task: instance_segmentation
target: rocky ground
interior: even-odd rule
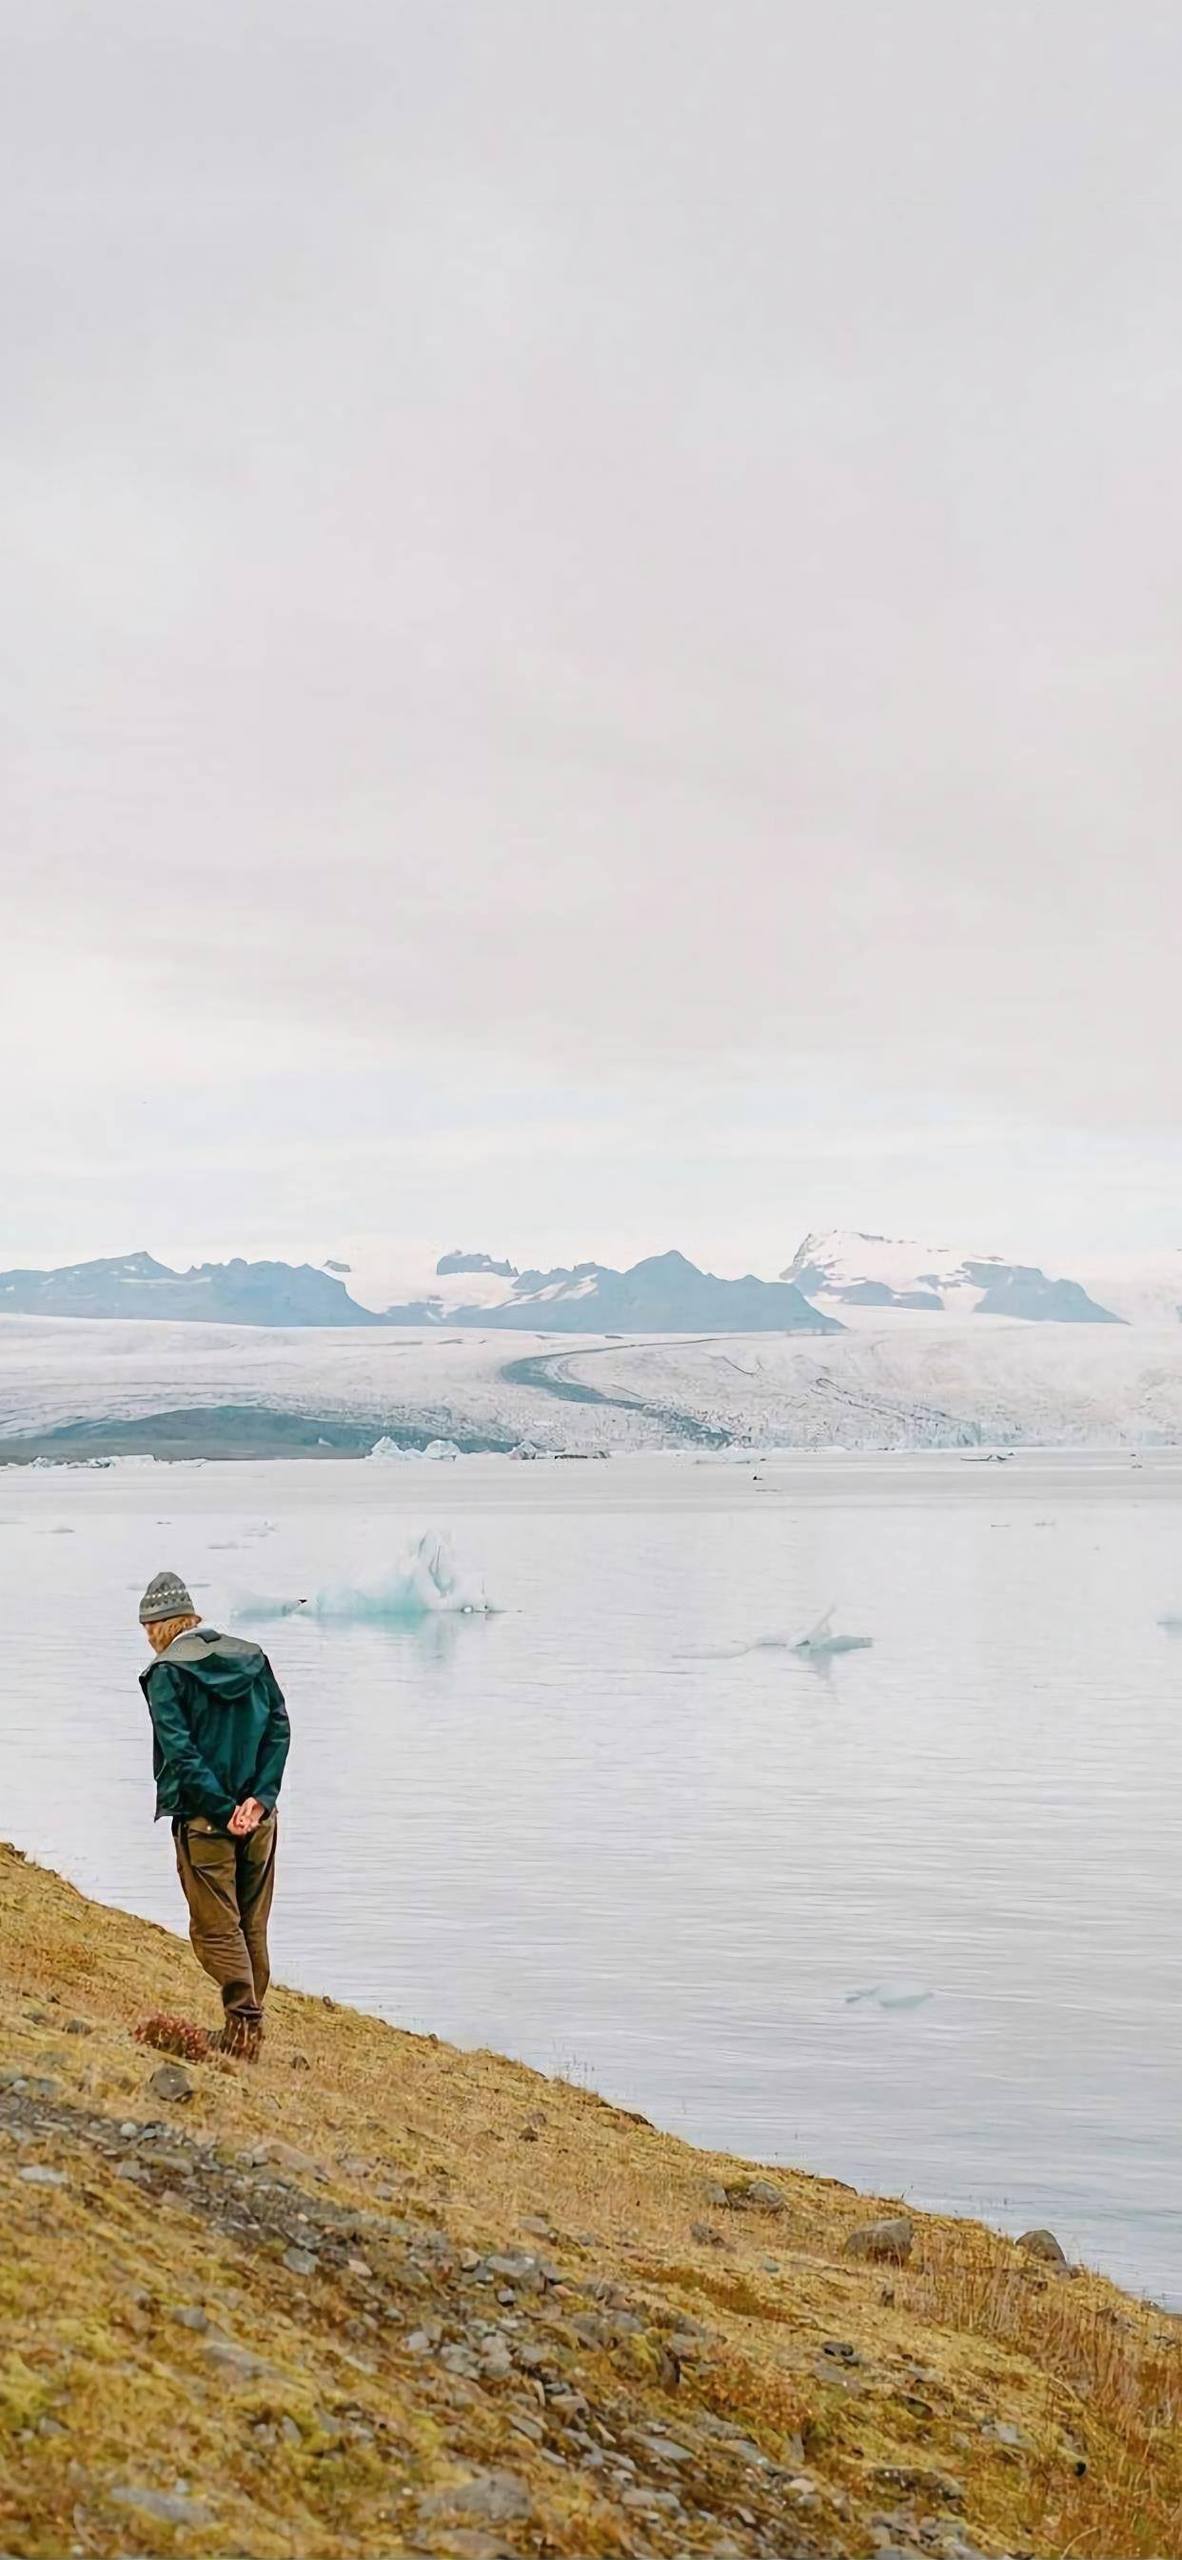
[[[280,1993],[261,2065],[168,2061],[133,2039],[145,2011],[200,2007],[201,1985],[187,1948],[162,1931],[87,1903],[58,1880],[0,1851],[0,2553],[50,2560],[66,2554],[456,2555],[456,2560],[607,2554],[736,2560],[818,2560],[818,2555],[1145,2554],[1182,2551],[1181,2326],[1064,2267],[1047,2238],[1022,2249],[971,2227],[904,2215],[825,2182],[696,2152],[590,2095],[489,2055],[464,2055],[325,2003]]]

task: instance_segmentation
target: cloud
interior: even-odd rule
[[[310,1077],[353,1110],[356,1078],[452,1094],[452,1171],[468,1175],[470,1092],[598,1095],[597,1157],[678,1109],[702,1127],[705,1189],[762,1092],[813,1105],[814,1155],[827,1153],[849,1090],[896,1095],[904,1130],[939,1108],[978,1126],[1110,1132],[1135,1164],[1182,1104],[1174,981],[1177,804],[1174,489],[1182,400],[1174,341],[1182,181],[1173,128],[1182,28],[1163,12],[1060,0],[969,15],[910,0],[877,17],[768,0],[639,0],[561,12],[537,0],[406,2],[218,1],[184,24],[136,0],[103,11],[47,0],[14,26],[1,165],[9,242],[0,528],[7,564],[5,1080],[38,1061],[19,1149],[46,1115],[66,1183],[100,1123],[135,1198],[136,1126],[167,1116],[194,1168],[251,1159],[284,1218],[272,1132],[298,1158]],[[711,1077],[732,1095],[725,1127],[699,1109]],[[309,1183],[334,1133],[307,1136]],[[945,1136],[932,1185],[957,1181]]]

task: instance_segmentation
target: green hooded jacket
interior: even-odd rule
[[[270,1813],[277,1799],[290,1744],[290,1726],[283,1696],[265,1653],[257,1644],[202,1626],[183,1632],[140,1676],[154,1731],[153,1767],[157,1786],[156,1816],[183,1820],[201,1816],[224,1830],[238,1804],[253,1795]]]

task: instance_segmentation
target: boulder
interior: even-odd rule
[[[1038,2227],[1027,2231],[1019,2237],[1016,2245],[1028,2255],[1062,2270],[1066,2270],[1068,2266],[1067,2257],[1056,2237],[1049,2229]]]
[[[906,2263],[911,2254],[914,2238],[913,2224],[908,2216],[900,2216],[881,2218],[855,2228],[848,2234],[844,2243],[844,2254],[873,2262]]]
[[[788,2199],[782,2190],[771,2181],[760,2177],[756,2177],[737,2182],[724,2189],[725,2205],[732,2210],[778,2215],[788,2211]]]

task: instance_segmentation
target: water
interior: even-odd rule
[[[689,1457],[527,1467],[486,1459],[443,1468],[304,1463],[0,1474],[0,1587],[5,1633],[0,1830],[98,1896],[181,1925],[167,1827],[153,1828],[136,1599],[155,1569],[175,1564],[216,1620],[247,1590],[279,1600],[378,1577],[428,1528],[448,1536],[460,1573],[484,1584],[500,1613],[387,1624],[297,1617],[264,1628],[295,1719],[275,1934],[280,1974],[465,2044],[486,2044],[587,2081],[686,2136],[1018,2228],[1046,2220],[1073,2251],[1169,2303],[1182,2304],[1182,2219],[1174,2176],[1182,2093],[1182,1644],[1157,1622],[1182,1608],[1182,1460],[1018,1458],[1000,1469],[953,1457],[700,1463]],[[818,1663],[756,1640],[802,1634],[836,1600],[835,1627],[873,1636],[873,1647]]]

